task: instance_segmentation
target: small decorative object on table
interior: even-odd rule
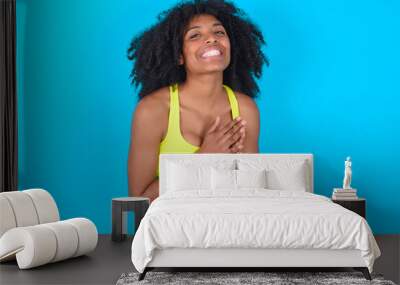
[[[346,159],[345,164],[345,173],[343,183],[343,189],[351,189],[350,183],[351,185],[352,172],[351,165],[352,167],[351,157],[348,156]]]
[[[334,188],[332,195],[332,201],[356,213],[365,218],[366,216],[365,212],[366,204],[365,199],[357,197],[357,189],[351,187],[352,170],[351,167],[352,166],[351,157],[347,156],[345,163],[345,167],[343,183],[343,188]]]
[[[124,197],[120,198],[112,198],[112,241],[121,241],[125,240],[127,231],[126,228],[127,217],[126,212],[129,211],[133,211],[135,215],[135,230],[137,230],[139,226],[141,220],[144,216],[150,204],[149,198],[143,197]]]
[[[357,189],[348,189],[338,188],[334,188],[332,196],[332,199],[339,200],[356,200],[358,199],[357,194]]]
[[[352,167],[351,157],[347,156],[345,163],[345,169],[343,183],[343,188],[334,188],[333,194],[332,195],[332,199],[335,200],[356,200],[358,199],[357,194],[357,189],[352,188],[350,184],[351,184],[352,172],[351,165]]]

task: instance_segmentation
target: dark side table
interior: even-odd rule
[[[366,219],[366,199],[364,198],[357,198],[359,199],[351,200],[342,200],[332,199],[333,202],[338,204],[345,208],[346,208],[356,213]]]
[[[126,239],[127,227],[127,211],[133,211],[135,215],[135,231],[138,229],[140,222],[144,216],[150,204],[149,198],[143,197],[124,197],[120,198],[112,198],[112,241],[122,241]]]

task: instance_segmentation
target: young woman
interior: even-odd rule
[[[158,170],[160,153],[232,153],[243,152],[258,153],[259,123],[259,111],[253,99],[259,91],[254,77],[261,77],[263,64],[268,62],[260,47],[265,43],[262,35],[258,28],[247,19],[242,11],[229,2],[210,0],[183,2],[160,14],[158,23],[133,39],[128,50],[128,58],[134,61],[132,73],[132,83],[141,87],[139,94],[140,100],[133,115],[128,163],[129,196],[148,196],[152,202],[159,194]]]

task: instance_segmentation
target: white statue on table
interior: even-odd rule
[[[351,157],[347,157],[345,163],[345,168],[343,184],[343,189],[352,189],[351,185],[350,187],[352,174],[351,164],[352,166]]]

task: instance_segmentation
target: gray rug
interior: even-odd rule
[[[123,273],[115,285],[151,284],[155,284],[159,285],[168,284],[176,285],[193,284],[211,284],[216,285],[221,284],[225,285],[238,284],[265,284],[272,285],[280,284],[284,285],[301,284],[327,284],[331,285],[360,284],[396,285],[394,282],[383,279],[382,275],[371,274],[373,280],[369,281],[365,279],[361,272],[163,272],[151,271],[146,274],[145,280],[138,281],[139,273]]]

